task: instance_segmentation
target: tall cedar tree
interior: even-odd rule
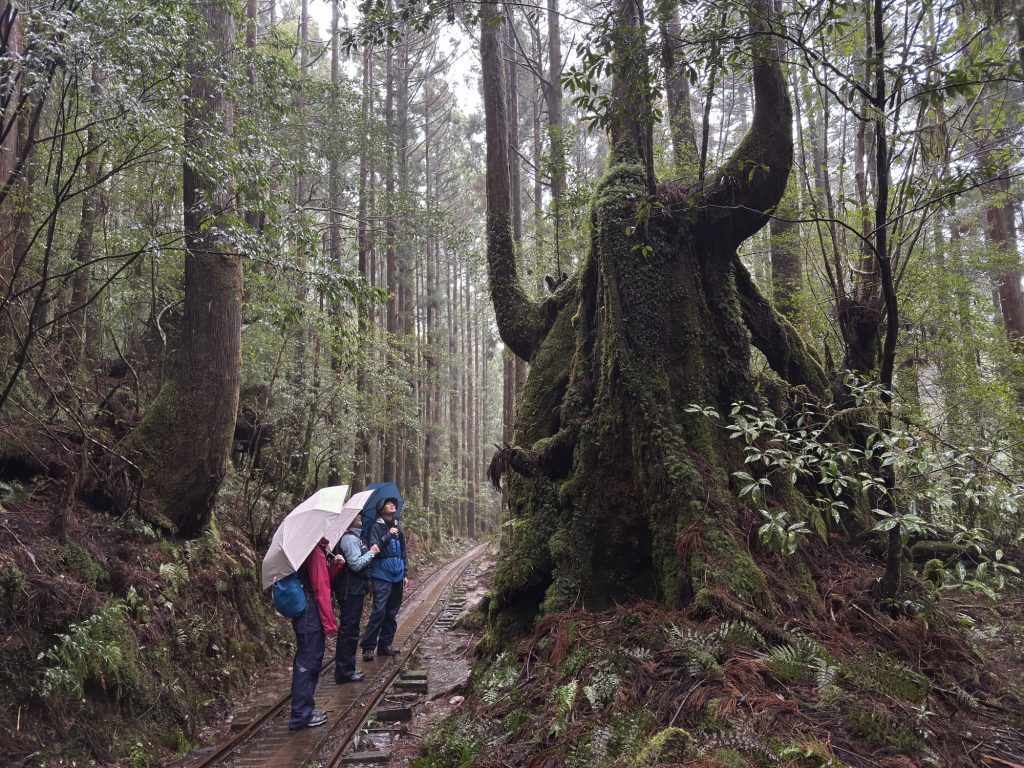
[[[155,514],[156,521],[171,525],[180,536],[191,536],[203,530],[210,520],[213,504],[225,473],[235,425],[241,369],[241,306],[243,278],[241,258],[225,238],[233,198],[232,189],[211,161],[216,152],[212,137],[233,133],[233,106],[220,84],[208,74],[229,61],[236,42],[232,11],[223,0],[194,0],[193,7],[207,34],[209,57],[195,56],[190,61],[188,110],[184,131],[186,154],[183,171],[185,266],[183,330],[173,372],[131,437],[129,455],[139,467],[141,485],[126,484],[122,503],[140,491],[143,513]]]

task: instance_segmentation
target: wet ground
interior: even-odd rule
[[[372,764],[380,766],[407,766],[419,753],[422,740],[439,721],[463,704],[462,688],[468,678],[473,661],[474,646],[478,638],[461,628],[460,619],[476,607],[487,589],[494,560],[494,552],[487,552],[482,560],[468,569],[459,586],[466,591],[460,609],[447,611],[430,629],[404,668],[406,671],[421,670],[426,673],[427,693],[392,690],[381,706],[410,707],[413,713],[412,721],[391,723],[369,721],[360,734],[354,751],[383,753],[389,756],[387,760],[377,759]],[[234,703],[230,712],[202,733],[201,742],[211,745],[223,741],[236,727],[246,724],[289,689],[291,669],[291,657],[281,659],[274,668],[268,669],[246,697]],[[325,655],[325,671],[320,685],[329,684],[335,641],[329,638]],[[214,749],[210,746],[197,748],[185,759],[197,759]]]
[[[488,552],[487,559],[467,572],[465,606],[450,628],[445,628],[442,621],[435,624],[424,637],[407,669],[419,668],[426,672],[428,693],[411,695],[404,703],[414,709],[411,722],[388,724],[371,722],[361,736],[358,747],[360,751],[376,751],[390,753],[390,760],[375,764],[392,768],[403,768],[419,755],[423,740],[441,720],[459,708],[463,702],[463,688],[474,662],[474,647],[479,637],[462,629],[459,619],[475,608],[489,586],[491,570],[494,564],[493,554]]]

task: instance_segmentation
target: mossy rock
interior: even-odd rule
[[[655,734],[644,747],[629,763],[630,768],[678,763],[688,756],[693,746],[693,739],[689,732],[681,728],[675,727],[669,727]]]

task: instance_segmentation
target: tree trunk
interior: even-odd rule
[[[796,323],[802,278],[802,258],[799,240],[799,224],[795,221],[796,211],[790,206],[780,205],[770,224],[771,239],[770,244],[772,295],[774,307],[792,323]]]
[[[611,108],[623,118],[614,122],[609,170],[593,197],[591,250],[584,264],[557,293],[537,303],[524,299],[513,256],[505,132],[506,123],[493,3],[481,6],[481,54],[487,141],[488,268],[499,333],[506,344],[532,364],[518,409],[514,447],[496,455],[490,471],[508,483],[511,510],[524,532],[504,554],[496,572],[489,611],[498,640],[528,627],[540,611],[609,606],[617,600],[654,595],[675,606],[690,602],[697,584],[702,605],[714,604],[719,590],[756,605],[768,600],[765,578],[746,550],[741,507],[729,489],[728,471],[735,467],[734,448],[709,421],[684,409],[695,402],[727,411],[731,403],[755,396],[750,369],[750,344],[790,346],[765,352],[782,377],[801,379],[824,398],[824,373],[789,327],[758,293],[737,260],[736,248],[768,222],[765,214],[782,198],[792,161],[791,108],[774,41],[762,33],[768,21],[768,2],[752,0],[751,17],[756,103],[751,129],[721,169],[702,186],[662,191],[665,207],[645,218],[641,209],[650,184],[641,152],[648,131],[634,116],[652,113],[626,86],[637,74],[625,60],[638,32],[626,33],[638,12],[625,0],[617,8]],[[677,556],[676,540],[693,525],[700,530],[699,555]],[[694,201],[684,213],[671,212],[676,199]]]
[[[666,103],[670,137],[676,169],[684,179],[692,178],[696,170],[698,156],[695,133],[690,104],[690,88],[683,61],[679,61],[678,52],[680,33],[679,11],[677,5],[658,5],[659,24],[662,41],[662,64],[666,87]]]
[[[386,311],[386,329],[390,338],[394,338],[399,331],[398,294],[397,218],[396,204],[395,171],[395,158],[388,158],[385,176],[386,239],[385,244],[387,304]],[[396,425],[389,425],[384,437],[385,442],[382,460],[383,479],[397,480],[398,458],[398,431]],[[394,49],[388,48],[386,56],[385,119],[390,131],[394,133],[395,72]],[[389,358],[394,358],[397,353],[389,341],[388,348]]]
[[[144,513],[152,512],[156,520],[170,524],[180,536],[195,536],[209,523],[215,498],[224,477],[236,420],[241,364],[242,262],[233,245],[217,233],[227,230],[232,211],[233,191],[221,174],[191,163],[191,158],[209,156],[211,136],[232,135],[234,110],[218,82],[208,74],[232,58],[235,43],[233,14],[218,0],[193,0],[192,7],[213,47],[211,61],[192,59],[189,69],[191,110],[186,116],[183,136],[187,151],[183,174],[185,254],[185,295],[181,346],[174,371],[130,437],[129,454],[142,471],[141,499]]]
[[[358,195],[358,221],[357,228],[358,271],[369,286],[374,284],[371,268],[371,233],[369,224],[370,200],[372,195],[371,148],[364,140],[360,147]],[[369,482],[368,465],[370,457],[370,439],[365,424],[365,419],[361,418],[356,432],[353,453],[352,488],[362,488]],[[363,54],[361,119],[366,123],[370,120],[374,79],[372,46],[367,46]],[[360,407],[369,390],[369,380],[365,361],[359,359],[357,371],[357,399]],[[358,311],[358,332],[360,338],[368,338],[372,324],[371,309],[360,307]]]
[[[85,363],[87,348],[87,317],[96,310],[89,307],[95,232],[103,205],[103,189],[99,182],[100,168],[99,150],[95,129],[91,126],[87,131],[85,169],[85,191],[83,196],[79,230],[73,253],[75,267],[65,325],[61,332],[62,338],[61,360],[67,378],[81,371]],[[100,94],[100,68],[94,65],[92,71],[91,97],[95,100]]]
[[[554,219],[554,236],[556,272],[556,280],[562,272],[561,250],[561,231],[563,208],[563,200],[566,182],[564,139],[564,128],[562,124],[562,92],[560,80],[562,63],[561,58],[559,0],[547,0],[548,44],[548,75],[545,92],[548,114],[548,128],[550,144],[551,207]]]

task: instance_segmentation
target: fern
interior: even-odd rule
[[[811,661],[802,650],[790,645],[774,647],[761,657],[761,661],[767,666],[780,681],[789,683],[802,681],[809,678],[812,670]]]
[[[58,643],[53,647],[39,654],[38,660],[43,662],[43,675],[39,691],[44,696],[70,692],[79,697],[83,696],[86,682],[93,680],[106,690],[110,684],[120,685],[134,678],[137,672],[124,618],[127,607],[122,601],[110,602],[98,613],[80,623],[71,625],[69,633],[57,635]]]
[[[948,677],[944,682],[949,691],[958,704],[972,710],[977,709],[980,704],[979,699],[965,689],[956,681]]]
[[[719,661],[722,651],[721,645],[717,638],[717,634],[703,635],[692,629],[670,625],[669,630],[669,646],[681,657],[686,660],[688,673],[694,677],[720,671]]]
[[[863,688],[874,691],[898,700],[919,704],[923,703],[930,685],[928,678],[905,664],[886,654],[877,652],[872,655],[858,657],[842,665],[840,669],[844,678]]]
[[[725,646],[746,646],[759,649],[767,646],[767,642],[759,630],[747,621],[735,619],[731,619],[722,623],[715,633]]]
[[[484,683],[484,691],[482,697],[486,703],[493,704],[497,702],[505,689],[512,685],[519,678],[520,668],[511,658],[507,652],[503,652],[496,659]]]
[[[594,712],[601,712],[610,702],[621,682],[621,678],[614,670],[613,666],[607,661],[602,661],[597,666],[597,670],[591,682],[584,687],[583,691]]]
[[[554,687],[553,696],[555,704],[555,710],[549,730],[549,736],[553,738],[558,736],[569,722],[575,702],[578,689],[578,682],[574,679],[563,685]]]

